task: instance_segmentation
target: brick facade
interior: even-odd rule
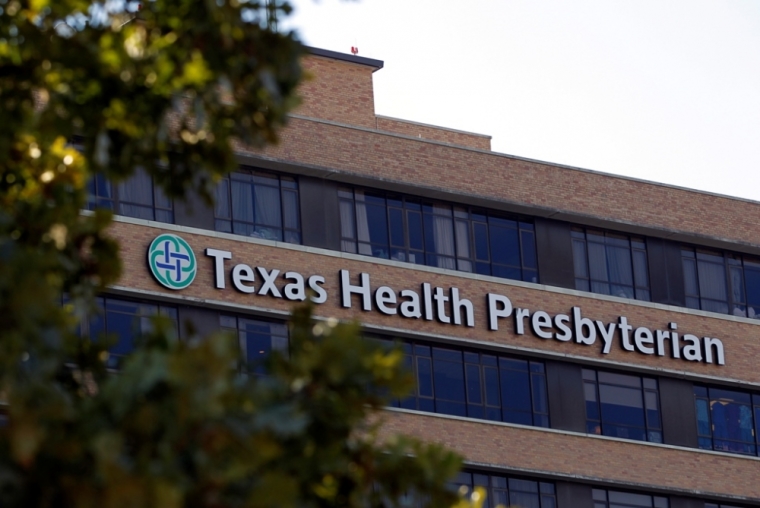
[[[293,301],[236,292],[229,279],[229,271],[237,262],[281,271],[278,287],[286,283],[281,276],[287,271],[326,277],[327,302],[316,307],[317,316],[361,320],[367,327],[408,336],[483,347],[528,356],[700,381],[716,380],[724,385],[760,391],[760,372],[754,358],[760,356],[760,321],[615,298],[527,283],[418,266],[302,246],[293,246],[182,227],[125,219],[116,221],[111,234],[120,241],[125,270],[118,289],[126,293],[257,314],[282,315],[291,309]],[[720,196],[560,166],[490,152],[490,137],[375,116],[371,74],[378,68],[364,62],[312,56],[305,59],[305,67],[314,77],[300,88],[304,101],[282,134],[281,144],[258,153],[239,146],[239,152],[254,164],[349,183],[371,182],[374,187],[412,192],[419,195],[654,236],[760,254],[760,203]],[[444,444],[463,454],[470,464],[557,479],[670,494],[760,504],[760,458],[592,436],[581,434],[389,409],[385,414],[384,435],[402,432]],[[526,325],[526,334],[516,335],[511,319],[504,319],[498,331],[489,331],[485,294],[507,295],[515,307],[546,311],[549,315],[570,314],[573,306],[580,306],[584,317],[610,324],[624,315],[632,326],[666,331],[669,322],[678,322],[679,333],[721,339],[725,352],[725,366],[623,351],[617,333],[610,354],[602,354],[600,339],[592,346],[535,337]],[[352,284],[358,284],[360,272],[370,273],[372,289],[382,286],[419,291],[424,282],[447,290],[454,286],[475,305],[475,327],[468,327],[361,311],[359,296],[353,296],[351,310],[340,307],[340,269],[350,270]],[[164,289],[150,277],[146,262],[146,248],[161,230],[179,233],[193,247],[199,262],[197,277],[191,287],[179,293]],[[203,254],[206,247],[230,251],[234,257],[226,263],[226,289],[215,289],[212,259]]]

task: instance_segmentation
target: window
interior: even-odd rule
[[[266,375],[264,361],[272,351],[278,351],[287,356],[289,344],[287,324],[280,322],[273,322],[264,320],[241,317],[230,315],[220,315],[220,325],[223,330],[230,331],[237,334],[241,351],[241,356],[244,370],[259,375]]]
[[[215,221],[215,229],[219,231],[269,240],[300,244],[301,238],[299,201],[297,181],[293,178],[258,171],[234,172],[221,181],[216,190]]]
[[[757,455],[757,437],[760,430],[760,395],[713,387],[695,386],[694,390],[697,416],[697,425],[700,448],[709,449],[742,454]]]
[[[140,336],[151,331],[151,322],[150,317],[158,315],[166,316],[173,322],[175,333],[178,328],[178,320],[177,309],[171,306],[132,301],[114,297],[98,297],[95,302],[99,309],[98,313],[87,318],[80,324],[79,332],[81,336],[87,336],[95,340],[104,335],[111,335],[116,341],[109,350],[109,357],[106,366],[110,368],[118,368],[126,355],[131,352]]]
[[[143,169],[137,169],[133,175],[127,180],[117,184],[112,183],[102,175],[95,175],[89,183],[89,196],[88,209],[104,208],[111,210],[118,215],[168,223],[174,223],[173,203],[163,192],[159,187],[155,186],[151,177]]]
[[[543,427],[549,427],[548,401],[544,363],[493,354],[407,341],[402,344],[408,368],[413,372],[416,382],[415,390],[407,399],[392,402],[391,406],[423,411]],[[386,339],[377,339],[389,343]]]
[[[652,496],[644,494],[637,494],[617,491],[598,489],[592,489],[592,497],[594,501],[594,508],[669,508],[669,503],[668,498],[659,496]]]
[[[582,373],[586,405],[587,425],[588,433],[652,442],[662,443],[662,429],[659,405],[658,382],[653,378],[583,369]]]
[[[682,247],[682,255],[686,300],[687,307],[738,316],[760,319],[760,260],[739,254],[723,253],[688,247]]]
[[[646,247],[643,239],[604,232],[574,228],[571,233],[572,237],[576,289],[595,293],[648,301],[650,300],[649,282]]]
[[[516,216],[476,210],[440,202],[429,202],[413,197],[389,194],[378,191],[346,188],[339,189],[342,247],[342,251],[388,259],[531,282],[538,282],[534,224]]]
[[[482,508],[493,508],[497,505],[526,508],[556,508],[557,504],[554,483],[530,480],[476,472],[460,472],[452,483],[452,487],[458,490],[466,490],[466,495],[476,487],[481,487],[485,489],[487,496]]]

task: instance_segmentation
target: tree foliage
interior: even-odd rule
[[[190,188],[211,200],[213,184],[234,167],[233,142],[258,147],[277,141],[277,132],[297,100],[295,92],[302,75],[299,60],[304,51],[294,34],[276,30],[276,22],[291,10],[281,0],[155,0],[143,2],[68,0],[0,0],[0,352],[0,390],[7,409],[7,424],[0,429],[0,505],[32,507],[373,507],[402,505],[404,494],[414,494],[431,506],[449,506],[457,500],[444,483],[460,466],[459,458],[444,449],[405,438],[378,440],[377,409],[410,387],[397,351],[387,351],[360,338],[357,325],[313,321],[308,307],[297,310],[291,324],[291,357],[271,356],[266,378],[249,374],[240,363],[235,341],[224,333],[193,341],[175,341],[161,317],[117,375],[105,369],[109,339],[78,337],[75,326],[84,313],[93,311],[93,297],[119,279],[118,244],[107,235],[112,214],[102,210],[84,214],[88,182],[97,174],[118,182],[142,167],[170,196],[180,198]]]

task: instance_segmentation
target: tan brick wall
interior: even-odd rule
[[[265,157],[357,175],[452,193],[452,200],[461,195],[480,197],[505,203],[543,209],[561,219],[563,213],[586,217],[727,241],[741,242],[760,249],[760,204],[624,179],[609,175],[568,169],[499,155],[349,128],[324,124],[303,119],[293,119],[283,132],[281,145],[264,151]]]
[[[307,56],[302,61],[303,67],[313,77],[303,82],[298,91],[304,102],[293,112],[301,115],[370,128],[376,128],[372,76],[373,68],[369,66],[314,56]]]
[[[243,263],[282,271],[296,271],[307,277],[316,273],[325,277],[329,301],[316,307],[317,314],[345,319],[359,319],[366,324],[474,340],[596,360],[605,360],[699,375],[715,376],[760,384],[760,373],[756,360],[760,355],[760,323],[742,322],[616,302],[597,298],[549,291],[531,287],[522,287],[494,279],[488,281],[375,263],[372,258],[352,259],[199,235],[181,234],[193,248],[200,263],[196,281],[180,295],[288,311],[294,303],[282,299],[239,293],[232,287],[228,276],[226,290],[216,290],[213,285],[212,259],[203,255],[206,247],[232,251],[233,259],[227,262],[227,274],[234,264]],[[610,354],[601,354],[601,338],[592,346],[536,338],[530,333],[527,321],[525,335],[516,335],[512,329],[512,317],[502,320],[499,331],[488,331],[485,295],[490,292],[508,296],[515,307],[546,311],[552,316],[559,313],[570,314],[572,306],[580,306],[584,317],[609,323],[624,315],[632,326],[666,330],[669,322],[677,321],[681,335],[690,333],[700,337],[717,337],[724,343],[727,365],[719,366],[623,351],[616,333]],[[352,309],[340,308],[339,269],[350,270],[353,284],[359,284],[359,273],[363,271],[370,274],[372,289],[385,284],[395,290],[412,289],[421,294],[420,285],[424,282],[447,289],[452,286],[459,288],[462,298],[471,299],[475,308],[475,328],[437,322],[383,315],[379,311],[361,312],[359,296],[354,296]],[[114,226],[114,233],[121,241],[125,270],[120,285],[146,290],[159,291],[175,297],[178,293],[163,289],[150,277],[146,263],[146,247],[161,230],[117,222]],[[280,288],[286,283],[280,279]]]
[[[120,240],[125,269],[120,286],[184,297],[286,311],[294,304],[283,299],[239,293],[232,286],[228,274],[234,264],[240,263],[285,271],[297,271],[305,277],[316,274],[326,277],[327,303],[315,307],[318,315],[361,320],[367,324],[526,348],[593,360],[612,360],[622,365],[641,366],[668,370],[667,375],[687,374],[726,377],[760,384],[760,373],[755,360],[760,354],[760,325],[599,299],[588,295],[566,294],[494,280],[478,280],[451,273],[439,273],[378,263],[369,258],[350,259],[330,254],[291,249],[199,234],[179,233],[193,248],[199,263],[196,281],[181,293],[164,289],[150,277],[146,261],[146,251],[149,244],[163,229],[123,223],[115,223],[111,233]],[[703,452],[650,446],[641,443],[592,438],[580,435],[397,412],[387,412],[382,434],[404,433],[444,444],[463,454],[470,462],[556,475],[571,475],[580,479],[639,484],[645,488],[683,489],[713,495],[735,495],[760,500],[760,461]],[[669,321],[677,321],[681,332],[719,337],[725,345],[727,366],[722,367],[622,351],[617,336],[610,355],[601,355],[599,344],[588,347],[577,344],[539,339],[529,334],[518,336],[513,331],[507,318],[498,332],[488,332],[485,299],[488,292],[507,295],[515,306],[555,313],[569,313],[573,305],[581,306],[584,317],[610,322],[625,314],[632,325],[665,329]],[[459,287],[462,297],[472,300],[476,311],[474,328],[383,315],[377,311],[361,312],[359,298],[354,296],[352,310],[341,309],[338,271],[342,268],[351,271],[353,284],[358,284],[359,272],[370,273],[372,288],[386,284],[395,290],[412,289],[420,292],[420,283],[427,282],[444,288]],[[203,254],[207,247],[232,251],[233,259],[226,262],[226,290],[214,289],[212,259]],[[285,282],[278,278],[278,286],[281,290]]]
[[[473,134],[431,126],[423,125],[413,122],[379,116],[377,118],[377,130],[392,132],[418,138],[439,141],[455,145],[465,146],[482,150],[491,150],[491,137]]]
[[[400,433],[415,436],[424,440],[443,444],[458,452],[471,462],[559,475],[569,475],[582,480],[595,479],[639,485],[645,488],[678,489],[698,493],[697,497],[712,495],[739,496],[760,501],[760,460],[645,445],[639,443],[604,439],[532,429],[495,425],[483,422],[455,420],[433,416],[386,411],[382,416],[385,422],[381,430],[385,436]]]

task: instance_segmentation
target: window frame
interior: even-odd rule
[[[238,346],[240,350],[239,368],[240,372],[261,377],[266,376],[266,362],[272,351],[277,351],[287,356],[290,354],[290,333],[286,321],[228,312],[219,312],[219,327],[222,332],[235,333]],[[253,323],[280,327],[284,333],[272,333],[271,327],[269,333],[269,352],[264,356],[253,358],[249,354],[249,342],[246,334],[251,333],[260,336],[257,332],[241,328],[241,321],[245,323],[249,322]],[[276,345],[276,338],[284,342],[284,347]],[[261,349],[258,354],[265,354]],[[234,326],[230,325],[234,320]]]
[[[300,188],[297,176],[246,166],[241,166],[235,171],[226,176],[219,181],[215,189],[214,220],[214,230],[221,232],[242,236],[299,245],[303,244],[300,198]],[[263,188],[276,189],[279,201],[279,208],[278,212],[279,226],[268,224],[257,219],[255,199],[256,187]],[[254,220],[250,221],[236,218],[235,213],[233,186],[232,181],[239,181],[249,185],[252,209],[250,213]],[[290,218],[296,221],[296,227],[288,225],[289,212],[286,207],[286,201],[294,201],[296,209]],[[276,180],[276,185],[254,180],[257,178]],[[277,238],[267,238],[272,230],[278,230]],[[236,232],[236,228],[250,229],[253,233]],[[227,208],[227,216],[221,216],[221,208]]]
[[[96,297],[97,314],[88,311],[77,324],[77,334],[81,337],[87,337],[96,342],[100,336],[104,335],[116,334],[117,341],[109,348],[109,356],[106,362],[106,368],[113,370],[118,370],[124,360],[134,349],[135,341],[139,340],[141,334],[150,333],[149,323],[145,320],[157,315],[162,315],[169,318],[174,324],[174,336],[179,339],[179,306],[158,301],[144,300],[104,294]],[[108,317],[112,311],[108,309],[109,302],[137,305],[140,309],[150,307],[155,307],[155,313],[141,314],[134,314],[131,325],[131,342],[128,346],[128,351],[124,353],[112,351],[116,348],[121,348],[123,338],[119,334],[119,330],[109,330]],[[121,315],[128,314],[113,309],[114,313]],[[93,328],[96,328],[96,336],[92,337]]]
[[[338,190],[341,221],[341,251],[392,260],[536,283],[540,283],[534,219],[525,216],[453,203],[394,193],[369,188],[341,185]],[[496,238],[494,232],[499,229],[514,230],[515,241],[510,243],[518,260],[517,264],[497,261],[494,257],[493,244]],[[429,246],[434,240],[434,233],[430,233],[431,228],[446,227],[451,236],[450,253],[440,252]],[[371,207],[384,207],[384,216],[374,216],[384,223],[381,227],[384,231],[376,230],[380,240],[373,242],[369,216],[365,209]],[[359,238],[359,208],[357,204],[364,202],[369,239]],[[412,246],[412,227],[410,223],[410,216],[419,216],[421,247]],[[477,226],[485,227],[485,257],[479,257]],[[401,234],[394,230],[400,212]],[[403,245],[394,242],[394,237],[403,237]],[[350,216],[351,224],[346,224],[346,215]],[[438,219],[438,226],[430,225]]]
[[[665,496],[658,496],[637,492],[621,491],[609,489],[592,488],[592,502],[596,508],[608,508],[612,507],[616,508],[620,507],[629,508],[670,508],[669,498]],[[638,504],[619,499],[611,499],[610,493],[616,497],[621,496],[629,496],[646,497],[650,498],[650,504]]]
[[[537,427],[550,428],[550,419],[545,362],[540,360],[445,344],[414,340],[396,339],[385,336],[372,335],[367,337],[387,345],[395,342],[401,346],[404,354],[404,361],[414,377],[415,385],[413,392],[406,399],[395,399],[390,402],[391,407],[486,420],[506,422]],[[451,392],[447,390],[447,398],[442,398],[437,395],[441,387],[436,378],[436,360],[439,368],[438,373],[442,372],[443,362],[452,363],[456,361],[443,357],[448,353],[458,354],[462,360],[459,366],[462,382],[461,388],[462,396],[458,398],[451,397]],[[518,393],[512,382],[519,377],[522,384],[522,393]],[[491,371],[491,382],[487,378],[487,371]],[[525,368],[516,367],[517,364],[524,364]]]
[[[174,200],[166,196],[160,186],[156,185],[154,179],[141,168],[137,168],[134,174],[128,178],[118,182],[114,182],[102,174],[95,174],[88,183],[88,195],[86,209],[91,210],[106,208],[110,210],[116,215],[154,221],[171,224],[175,224]],[[151,204],[141,203],[127,200],[124,196],[124,186],[134,183],[140,175],[150,179],[151,193]],[[150,217],[126,212],[124,207],[130,207],[150,211]],[[108,188],[111,196],[101,195],[100,191]]]
[[[534,497],[539,508],[557,508],[557,494],[554,482],[537,479],[511,475],[489,473],[489,472],[465,469],[449,482],[452,489],[461,492],[464,486],[467,490],[464,495],[471,493],[475,487],[483,487],[486,491],[486,498],[482,508],[492,508],[496,506],[523,506],[519,496],[528,495]],[[535,489],[527,488],[529,482],[535,485]]]
[[[760,455],[760,407],[760,393],[746,391],[712,385],[700,384],[695,384],[693,389],[695,402],[696,420],[698,443],[699,448],[741,455],[756,456]],[[746,441],[716,437],[716,423],[714,419],[713,406],[724,399],[712,397],[711,391],[717,391],[747,396],[748,400],[749,417],[751,421],[751,428],[747,429],[753,437],[752,441]],[[709,429],[709,434],[703,432],[700,428],[700,423],[706,423],[700,420],[700,402],[704,403],[707,418],[706,422]],[[748,451],[743,451],[725,446],[717,446],[716,440],[727,445],[733,444],[746,446]]]
[[[571,230],[571,242],[574,270],[575,289],[598,294],[604,294],[643,301],[651,301],[651,282],[647,251],[646,238],[618,232],[573,226]],[[616,282],[612,282],[610,262],[610,249],[624,247],[615,243],[624,240],[626,244],[632,285]],[[592,276],[591,256],[589,246],[590,244],[602,246],[604,248],[606,280],[597,279]],[[612,286],[629,288],[633,294],[633,297],[612,295]],[[645,273],[640,275],[636,261],[637,257],[642,258],[645,264]],[[594,284],[608,286],[609,293],[594,291]],[[578,259],[578,246],[582,245],[583,252],[582,259]],[[589,240],[589,235],[604,239],[600,242],[594,238]],[[641,278],[646,279],[646,286],[640,283]],[[584,273],[579,274],[578,270],[582,265]]]
[[[595,434],[632,440],[659,443],[663,443],[663,433],[662,414],[658,380],[654,377],[630,373],[614,372],[583,367],[582,372],[586,418],[586,426],[588,434]],[[612,389],[638,389],[641,396],[641,407],[644,426],[622,424],[618,422],[605,422],[602,395],[602,386],[608,387]],[[621,427],[643,430],[645,439],[639,439],[634,437],[622,436],[604,430]],[[638,379],[638,386],[611,381],[600,381],[600,374],[615,376],[624,376]],[[648,406],[647,394],[654,394],[656,409],[652,410]],[[595,413],[598,419],[589,414],[590,404],[595,404]],[[653,417],[649,411],[656,411],[657,422],[652,422]],[[589,390],[593,390],[594,400],[589,400]]]
[[[680,249],[684,279],[685,306],[689,308],[753,319],[760,319],[760,259],[753,256],[734,252],[711,249],[692,245],[682,245]],[[702,295],[700,271],[700,262],[702,266],[709,265],[720,266],[722,271],[726,300]],[[740,272],[739,283],[741,287],[737,289],[732,273]],[[748,274],[752,273],[758,280],[758,284],[749,284]],[[716,305],[725,305],[725,311],[717,310]],[[751,293],[759,293],[754,299],[750,297]],[[750,287],[758,289],[750,291]],[[686,268],[690,263],[692,268]]]

